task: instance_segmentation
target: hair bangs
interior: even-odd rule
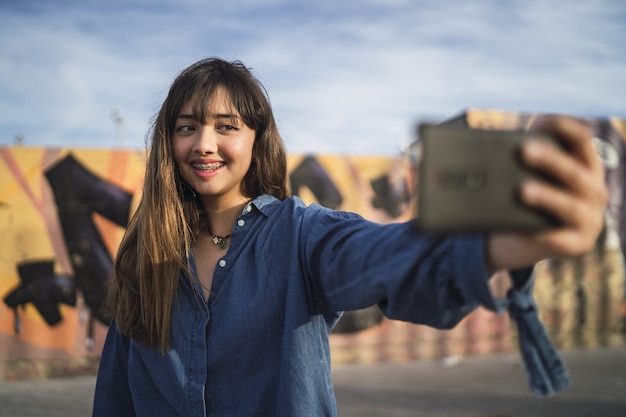
[[[184,107],[190,106],[194,119],[203,122],[211,117],[211,104],[218,96],[218,92],[221,88],[226,94],[224,98],[229,101],[225,103],[230,109],[232,114],[238,115],[247,126],[254,130],[266,125],[259,120],[258,114],[259,102],[257,97],[250,93],[250,87],[245,81],[224,72],[215,69],[207,72],[185,74],[189,77],[187,79],[183,73],[179,81],[179,89],[171,89],[180,93],[172,97],[171,108],[168,113],[171,119],[168,123],[168,131],[172,134],[177,119]]]

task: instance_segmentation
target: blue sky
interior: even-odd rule
[[[266,0],[0,0],[0,145],[13,144],[18,134],[30,146],[144,147],[147,129],[175,75],[184,67],[208,55],[241,60],[262,80],[270,95],[278,125],[289,152],[395,155],[410,141],[416,121],[439,121],[473,107],[572,114],[583,116],[626,116],[626,2],[618,0],[456,0]],[[113,113],[123,115],[123,129],[116,128]]]

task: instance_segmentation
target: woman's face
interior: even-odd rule
[[[245,124],[236,110],[232,106],[229,95],[223,88],[218,88],[211,100],[206,120],[199,120],[199,115],[193,114],[193,108],[189,102],[182,109],[176,120],[172,141],[172,148],[175,161],[183,178],[200,196],[204,203],[219,206],[237,204],[248,199],[241,194],[241,183],[251,164],[255,136],[255,132]]]

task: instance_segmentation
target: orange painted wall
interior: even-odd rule
[[[0,297],[4,297],[21,283],[16,270],[17,263],[44,260],[54,261],[54,274],[71,276],[73,272],[59,224],[55,203],[49,186],[43,174],[51,165],[71,152],[67,149],[47,148],[3,147],[0,152]],[[76,298],[76,306],[58,304],[62,320],[53,327],[47,324],[32,303],[27,303],[17,308],[17,314],[4,303],[0,301],[0,360],[60,358],[71,356],[97,354],[101,348],[104,326],[96,323],[92,347],[87,340],[87,330],[89,312],[79,292]],[[90,170],[116,186],[132,192],[136,190],[140,183],[144,161],[142,153],[138,152],[111,150],[72,149],[71,153]],[[113,254],[125,230],[95,215],[94,219],[109,252]],[[19,322],[19,334],[14,330]]]

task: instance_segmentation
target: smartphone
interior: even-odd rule
[[[450,125],[421,124],[419,128],[419,141],[421,145],[421,159],[418,170],[415,221],[418,228],[424,232],[445,233],[498,231],[534,231],[558,226],[559,222],[547,213],[524,205],[519,198],[519,186],[524,179],[533,178],[550,181],[546,176],[533,171],[522,163],[520,157],[520,145],[529,138],[544,140],[558,144],[556,139],[544,133],[523,131],[483,130]]]

